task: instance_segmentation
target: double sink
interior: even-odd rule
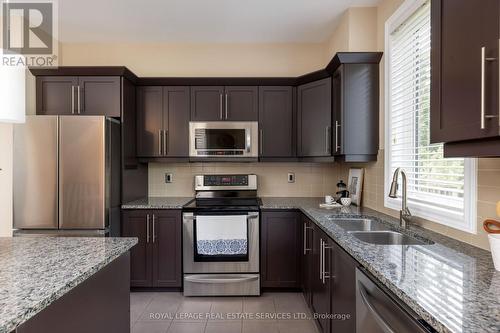
[[[339,218],[331,215],[330,220],[345,230],[350,234],[360,240],[367,243],[379,245],[430,245],[434,243],[430,241],[425,242],[415,238],[399,232],[391,230],[388,226],[378,221],[364,218]]]

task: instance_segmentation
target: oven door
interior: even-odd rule
[[[190,157],[195,158],[204,158],[208,157],[219,158],[226,158],[257,157],[258,153],[257,149],[258,143],[258,122],[190,122]]]
[[[184,273],[259,273],[259,217],[258,212],[220,212],[194,213],[183,213],[183,251]]]

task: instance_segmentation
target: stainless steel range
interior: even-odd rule
[[[196,196],[195,200],[184,207],[183,220],[183,253],[184,275],[184,296],[247,295],[260,295],[259,252],[259,212],[260,200],[257,196],[257,175],[197,175],[195,179],[195,188]]]

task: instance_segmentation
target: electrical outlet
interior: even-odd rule
[[[294,183],[295,181],[295,174],[293,173],[288,173],[287,177],[288,181],[288,183]]]
[[[173,174],[169,173],[166,173],[165,176],[165,183],[172,183],[173,181]]]

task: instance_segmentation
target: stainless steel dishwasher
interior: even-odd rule
[[[406,306],[397,302],[392,298],[379,286],[370,279],[367,272],[362,269],[356,269],[356,333],[430,333],[435,331],[415,313]]]

